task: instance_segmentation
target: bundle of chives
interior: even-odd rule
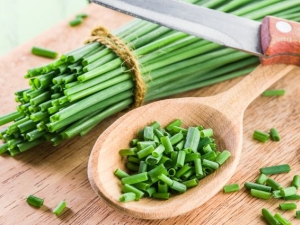
[[[0,154],[6,152],[13,156],[47,141],[51,141],[55,146],[65,139],[85,134],[107,117],[128,107],[134,102],[133,95],[134,82],[131,77],[131,72],[123,65],[124,63],[117,55],[104,45],[97,43],[90,43],[64,55],[60,58],[46,65],[36,68],[29,69],[25,77],[29,80],[30,88],[15,92],[15,100],[20,103],[15,112],[0,117],[0,126],[5,124],[10,123],[5,129],[0,132],[0,138],[5,142],[0,147]],[[217,45],[198,38],[144,21],[136,19],[112,33],[125,43],[131,46],[140,66],[147,89],[145,101],[148,101],[205,86],[247,74],[252,70],[259,61],[256,57]],[[289,19],[298,19],[297,14],[300,10],[299,4],[295,1],[280,2],[280,0],[252,1],[244,1],[234,0],[229,3],[225,1],[183,0],[189,3],[196,4],[256,20],[260,20],[267,14]]]

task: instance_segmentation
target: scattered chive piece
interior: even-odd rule
[[[142,182],[147,180],[148,178],[147,172],[142,172],[144,173],[139,173],[125,177],[121,179],[122,184],[134,184]]]
[[[253,189],[269,192],[271,192],[272,188],[271,187],[259,184],[250,182],[245,182],[244,187],[247,189]]]
[[[278,225],[279,223],[276,219],[270,212],[270,211],[265,208],[262,209],[262,214],[266,221],[271,225]]]
[[[285,173],[289,172],[291,169],[289,165],[287,164],[281,164],[283,165],[278,165],[274,166],[266,167],[260,169],[260,172],[266,175],[270,175],[274,174]]]
[[[134,201],[136,198],[136,194],[132,192],[127,192],[129,193],[125,193],[120,196],[119,201],[122,202],[127,202]]]
[[[273,179],[272,178],[268,178],[266,181],[266,185],[270,186],[273,190],[277,190],[281,189],[281,185]]]
[[[300,210],[299,210],[297,211],[296,212],[296,218],[300,218]]]
[[[300,200],[300,195],[299,194],[295,194],[295,195],[284,197],[282,198],[285,200]]]
[[[58,53],[54,51],[44,48],[35,46],[33,46],[31,50],[32,54],[39,56],[41,56],[53,59],[57,57]]]
[[[234,183],[234,184],[225,185],[223,188],[224,193],[226,193],[235,192],[240,190],[240,185],[238,183]]]
[[[256,140],[264,143],[268,141],[270,137],[271,136],[267,133],[259,130],[255,130],[252,137]]]
[[[299,188],[300,184],[300,176],[299,175],[295,175],[293,178],[292,184],[291,185],[295,187],[297,190]]]
[[[283,96],[285,94],[285,90],[283,89],[276,89],[272,90],[267,90],[262,93],[262,96]]]
[[[297,208],[297,205],[294,203],[280,203],[279,206],[281,210],[293,210]]]
[[[271,140],[276,141],[280,141],[280,139],[281,139],[279,134],[276,128],[271,128],[270,131],[270,136]]]
[[[292,186],[291,187],[287,187],[287,188],[280,189],[280,192],[283,197],[293,196],[293,195],[297,194],[297,190],[296,187]]]
[[[78,14],[77,13],[76,18],[80,17],[78,18],[83,18],[83,19],[88,17],[88,14],[84,13],[80,13],[82,14]]]
[[[256,183],[261,184],[265,184],[265,183],[268,178],[265,174],[261,173],[258,177],[256,181]]]
[[[279,213],[277,212],[274,216],[275,219],[279,221],[282,225],[291,225],[291,222],[290,222],[286,219]]]
[[[272,194],[272,193],[259,190],[253,189],[250,190],[250,195],[254,197],[255,197],[267,200],[271,198]]]
[[[41,207],[43,205],[44,201],[44,199],[42,199],[33,195],[29,195],[27,198],[27,200],[26,200],[28,204],[36,207]]]
[[[67,203],[66,205],[66,201],[61,201],[58,205],[53,211],[53,213],[57,215],[58,217],[66,207]]]
[[[74,19],[70,21],[69,20],[69,25],[72,26],[77,26],[81,24],[82,22],[82,17],[78,17]]]

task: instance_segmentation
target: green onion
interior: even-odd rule
[[[33,46],[31,50],[32,54],[39,56],[41,56],[53,59],[57,57],[58,53],[54,51],[44,48],[35,46]]]
[[[136,194],[132,192],[127,192],[129,193],[125,193],[120,196],[119,201],[122,202],[128,202],[132,201],[136,199]]]
[[[292,196],[296,194],[297,193],[297,189],[293,186],[292,186],[290,187],[289,187],[281,189],[280,190],[281,195],[284,197]]]
[[[1,137],[5,137],[4,142],[13,134],[26,137],[30,130],[24,131],[19,131],[17,126],[30,119],[32,114],[37,114],[33,118],[40,112],[47,112],[41,120],[37,120],[36,130],[46,130],[45,138],[40,144],[48,141],[55,146],[72,137],[85,135],[107,117],[130,107],[134,100],[133,94],[134,82],[132,78],[131,68],[126,68],[123,61],[110,48],[98,43],[90,43],[64,54],[59,58],[54,60],[45,65],[29,68],[25,77],[31,87],[15,92],[14,98],[18,102],[17,111],[23,115],[12,120],[0,116],[0,125],[11,123]],[[164,27],[138,19],[134,19],[127,24],[112,32],[125,43],[129,43],[133,54],[141,67],[142,74],[147,90],[144,103],[164,97],[203,87],[230,79],[248,74],[259,64],[259,58],[233,49],[224,48],[217,44]],[[214,2],[195,0],[182,0],[187,2],[259,21],[267,15],[277,16],[288,19],[300,20],[297,16],[298,1],[277,1],[272,0],[258,1],[251,3],[235,1],[229,3],[225,1],[218,1]],[[178,120],[169,126],[167,131],[171,134],[169,138],[180,132],[185,135],[188,129],[181,127],[182,123]],[[211,139],[206,137],[201,139],[196,151],[201,153],[209,151],[215,145],[208,145]],[[185,147],[186,143],[181,141],[172,146],[174,151],[183,150],[187,153],[194,149]],[[77,15],[77,20],[70,25],[78,25],[87,15]],[[13,155],[21,152],[15,148],[4,152]],[[159,142],[160,137],[155,132],[154,142]],[[206,131],[201,130],[203,137]],[[203,168],[207,171],[212,169]],[[32,144],[31,148],[37,145]],[[40,94],[44,98],[39,98]]]
[[[282,186],[277,182],[273,179],[272,178],[268,178],[266,181],[266,185],[270,186],[273,190],[278,190],[282,188]]]
[[[285,90],[283,89],[278,89],[274,90],[267,90],[262,93],[262,96],[283,96],[285,94]]]
[[[43,205],[44,201],[44,199],[42,199],[33,195],[29,195],[26,200],[28,204],[39,208],[40,207]]]
[[[265,184],[265,183],[268,178],[265,174],[261,173],[258,177],[256,181],[256,183],[261,184]]]
[[[255,197],[267,200],[271,198],[272,194],[272,193],[264,191],[253,189],[250,190],[250,195],[254,197]]]
[[[266,221],[271,225],[279,225],[279,223],[275,217],[270,213],[270,211],[265,208],[262,209],[262,214]]]
[[[260,172],[266,175],[277,174],[282,173],[286,173],[290,171],[291,169],[289,165],[287,164],[281,164],[283,165],[278,165],[274,166],[266,167],[260,169]]]
[[[257,140],[264,143],[268,141],[270,137],[270,136],[269,134],[259,130],[255,130],[253,134],[253,139]]]
[[[53,209],[53,213],[58,216],[61,214],[66,207],[67,206],[66,201],[62,200],[64,201],[62,201],[56,206],[57,207]]]
[[[240,190],[240,185],[238,183],[234,183],[234,184],[225,185],[223,188],[224,193],[226,193],[235,192]]]
[[[280,139],[281,139],[277,130],[278,129],[272,128],[270,130],[270,136],[271,140],[276,141],[280,141]]]
[[[295,175],[293,178],[292,183],[291,185],[295,187],[297,190],[299,188],[300,184],[300,176],[299,175]]]
[[[209,145],[211,146],[208,152],[202,154],[198,151],[198,147],[200,136],[200,131],[205,130],[210,132],[209,137],[214,132],[209,128],[205,128],[200,125],[196,127],[182,128],[187,130],[187,132],[181,133],[174,132],[174,126],[178,127],[183,121],[176,119],[170,123],[164,128],[156,121],[140,129],[137,133],[137,137],[134,137],[129,143],[132,147],[119,150],[119,155],[124,158],[126,168],[135,173],[131,174],[119,169],[115,170],[114,174],[121,180],[122,185],[128,185],[121,190],[124,192],[134,192],[131,187],[135,188],[140,191],[145,192],[150,197],[156,198],[169,199],[172,193],[184,193],[187,189],[198,185],[198,181],[219,168],[230,156],[230,152],[226,150],[219,152],[213,139],[209,138]],[[189,142],[189,147],[185,149],[175,147],[182,141]],[[138,198],[142,197],[141,193],[137,192]],[[239,187],[231,187],[232,190]],[[192,147],[196,152],[192,151]],[[121,195],[120,201],[123,199]]]
[[[300,218],[300,210],[299,210],[297,211],[296,212],[296,218]]]
[[[77,26],[81,24],[82,22],[82,17],[78,17],[74,19],[70,21],[69,20],[69,25],[72,26]]]
[[[244,187],[247,189],[254,189],[263,191],[267,192],[271,192],[272,188],[269,186],[267,186],[255,183],[249,182],[245,182]]]
[[[279,206],[281,210],[293,210],[297,208],[297,204],[293,203],[280,203]]]

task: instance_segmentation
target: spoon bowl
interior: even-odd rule
[[[221,190],[233,175],[238,164],[242,148],[243,132],[242,125],[244,112],[248,105],[263,91],[275,82],[293,70],[296,66],[278,65],[272,65],[270,66],[260,66],[230,90],[214,96],[199,98],[194,97],[164,100],[155,102],[138,108],[129,112],[114,122],[107,130],[102,133],[96,142],[91,153],[88,166],[88,174],[90,182],[95,192],[105,200],[112,207],[129,215],[145,219],[161,219],[181,215],[199,207]],[[200,125],[214,130],[214,137],[219,150],[230,150],[231,156],[219,169],[203,179],[200,180],[198,186],[189,189],[184,193],[173,196],[168,200],[159,200],[146,198],[136,201],[125,203],[119,202],[122,186],[120,181],[113,173],[118,168],[125,170],[125,160],[117,153],[120,149],[125,148],[129,145],[129,141],[135,137],[138,130],[152,122],[157,121],[164,127],[174,119],[181,119],[184,127]]]

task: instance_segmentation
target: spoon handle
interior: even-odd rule
[[[272,65],[264,66],[260,65],[252,72],[248,75],[245,78],[230,89],[222,93],[215,96],[220,102],[218,107],[222,112],[226,112],[227,115],[231,116],[232,119],[242,118],[243,113],[250,103],[256,98],[264,91],[277,81],[289,73],[294,69],[297,68],[296,66],[283,64],[274,64]]]

